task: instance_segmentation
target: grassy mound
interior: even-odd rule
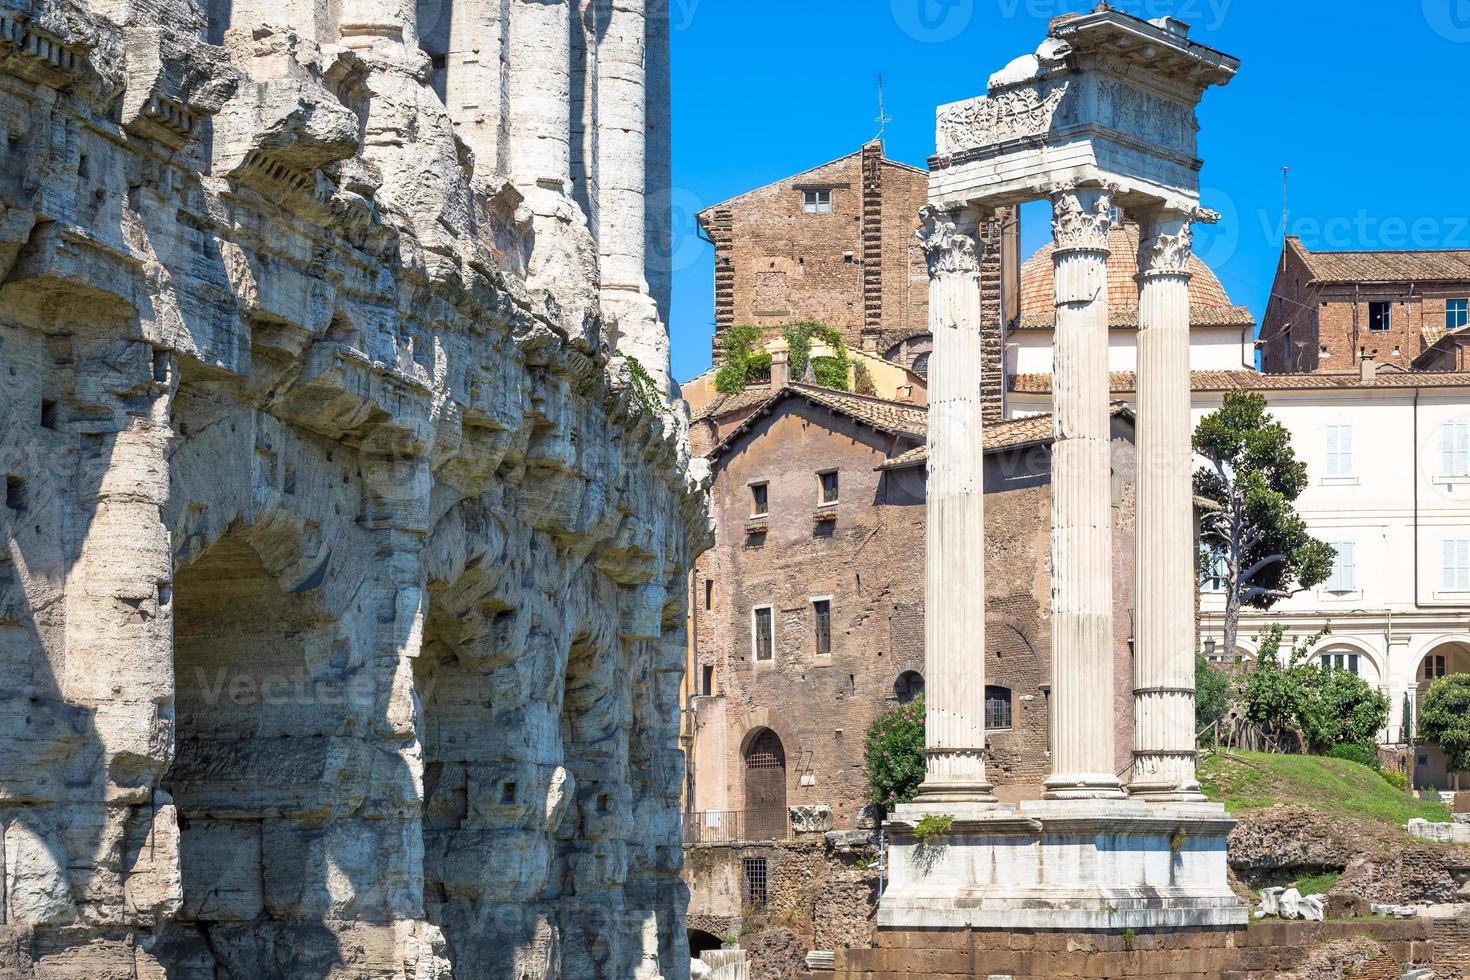
[[[1420,818],[1442,822],[1451,820],[1448,808],[1441,803],[1419,800],[1390,785],[1379,773],[1361,764],[1329,757],[1238,752],[1203,757],[1199,769],[1199,779],[1209,799],[1223,803],[1231,813],[1268,807],[1280,803],[1303,805],[1354,818],[1382,821],[1402,827],[1409,819]]]

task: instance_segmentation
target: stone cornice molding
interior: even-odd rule
[[[1056,251],[1084,251],[1109,252],[1108,237],[1112,224],[1113,196],[1116,188],[1112,186],[1082,186],[1070,183],[1054,186],[1049,194],[1053,207],[1052,225]]]
[[[932,205],[927,205],[919,212],[924,225],[915,233],[926,258],[930,278],[946,274],[980,276],[980,246],[973,234],[961,228],[963,211],[944,212]]]

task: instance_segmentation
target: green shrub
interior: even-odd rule
[[[913,700],[881,715],[867,731],[865,743],[865,758],[868,781],[868,802],[878,805],[890,812],[895,804],[911,802],[925,776],[925,714],[924,699],[922,694]]]
[[[1330,757],[1354,762],[1376,770],[1380,770],[1380,760],[1376,744],[1370,741],[1345,743],[1332,746],[1325,754]]]
[[[1206,657],[1197,653],[1195,663],[1195,693],[1196,729],[1202,729],[1224,718],[1233,692],[1233,684],[1231,678],[1211,665]]]
[[[1381,774],[1386,781],[1395,788],[1403,791],[1407,791],[1410,781],[1407,774],[1394,770],[1383,770]]]
[[[920,845],[927,847],[933,846],[938,840],[949,833],[952,828],[954,817],[948,814],[928,814],[920,818],[914,827],[914,836]]]
[[[1313,666],[1304,690],[1305,697],[1298,712],[1302,729],[1312,749],[1317,750],[1336,745],[1375,745],[1377,733],[1386,725],[1390,704],[1387,696],[1350,671]],[[1375,749],[1373,766],[1377,769]]]
[[[1420,704],[1418,734],[1420,739],[1438,743],[1447,757],[1452,771],[1470,769],[1470,674],[1451,674],[1433,681]]]

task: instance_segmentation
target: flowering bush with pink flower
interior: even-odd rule
[[[925,716],[924,697],[920,696],[881,715],[868,731],[865,744],[865,758],[868,777],[868,801],[890,812],[895,804],[911,802],[925,775]]]

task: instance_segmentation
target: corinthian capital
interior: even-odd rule
[[[1161,209],[1140,215],[1140,233],[1138,263],[1140,276],[1161,275],[1189,275],[1192,250],[1192,227],[1195,222],[1213,223],[1219,217],[1217,213],[1200,208],[1187,210]]]
[[[924,226],[915,233],[926,256],[930,278],[945,274],[969,274],[978,276],[980,269],[979,246],[973,234],[960,228],[961,212],[944,212],[931,205],[925,205],[920,212]]]
[[[1067,184],[1056,187],[1050,194],[1053,210],[1052,224],[1055,243],[1057,251],[1076,250],[1108,251],[1108,234],[1111,229],[1114,188]]]

